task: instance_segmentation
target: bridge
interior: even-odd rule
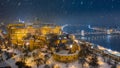
[[[92,27],[89,25],[75,24],[66,24],[62,26],[62,28],[63,32],[65,27],[66,29],[69,25],[69,27],[75,26],[76,27],[81,27],[81,26],[89,29],[90,30],[94,30],[92,32],[88,32],[84,30],[83,30],[80,31],[72,34],[76,35],[81,35],[82,36],[94,34],[109,34],[107,35],[112,34],[120,34],[120,31],[116,29],[112,28],[114,29],[101,28],[97,27]],[[66,31],[66,33],[67,33],[67,32]]]
[[[104,32],[98,32],[100,31],[96,32],[90,32],[80,31],[82,32],[72,33],[75,35],[82,35],[80,36],[90,35],[97,34],[95,35],[100,34],[120,34],[120,31],[118,31],[110,32],[110,33],[106,31]]]

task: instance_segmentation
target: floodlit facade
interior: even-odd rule
[[[41,46],[41,48],[44,43],[45,45],[45,40],[47,43],[46,39],[46,36],[44,36],[51,33],[52,34],[61,34],[61,27],[59,26],[53,26],[45,25],[37,27],[35,26],[37,25],[31,24],[33,25],[29,25],[22,23],[19,24],[9,24],[8,27],[8,31],[9,37],[11,44],[15,45],[19,45],[22,46],[28,44],[26,45],[30,45],[30,49],[33,49],[33,46]]]

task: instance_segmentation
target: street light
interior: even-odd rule
[[[29,45],[31,43],[27,42],[26,41],[26,45]]]
[[[71,43],[70,48],[72,48],[72,44]]]
[[[73,64],[70,68],[76,68]]]

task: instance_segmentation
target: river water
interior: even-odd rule
[[[78,35],[76,35],[76,38],[79,39],[85,40],[93,43],[97,45],[100,45],[107,48],[112,50],[119,51],[120,53],[120,34],[113,34],[109,35],[105,34],[89,34],[84,36]],[[86,26],[68,26],[64,28],[64,31],[71,34],[78,33],[82,32],[80,31],[83,30],[85,31],[83,32],[95,32],[95,31],[90,29]]]

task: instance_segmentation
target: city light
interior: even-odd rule
[[[70,48],[74,47],[72,46],[74,45],[70,45]]]
[[[120,1],[118,0],[0,0],[0,68],[120,68]]]

